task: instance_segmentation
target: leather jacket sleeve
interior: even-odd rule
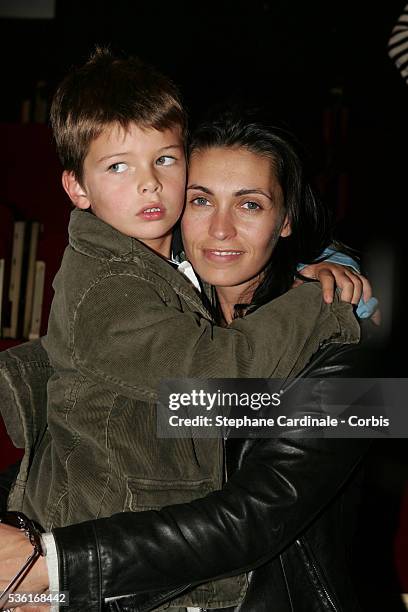
[[[12,485],[18,473],[20,465],[20,462],[19,462],[10,466],[5,470],[0,473],[0,512],[6,511],[7,505],[7,499]]]
[[[159,511],[120,514],[54,530],[59,558],[60,589],[70,591],[70,605],[67,610],[101,610],[101,601],[127,595],[120,610],[146,611],[151,610],[195,584],[253,569],[275,556],[292,542],[339,492],[360,460],[370,441],[358,439],[318,439],[302,437],[298,429],[298,436],[269,439],[227,440],[227,453],[230,476],[223,489],[190,503],[166,507]],[[329,345],[318,353],[304,374],[310,377],[338,376],[351,377],[365,376],[361,367],[364,362],[361,347]]]

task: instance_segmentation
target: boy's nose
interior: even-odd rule
[[[215,210],[211,218],[209,228],[209,235],[219,240],[225,240],[236,235],[236,229],[230,214],[229,211],[222,212]]]
[[[138,183],[138,190],[140,194],[154,193],[160,190],[161,184],[154,172],[150,171],[144,173],[144,174],[140,179]]]

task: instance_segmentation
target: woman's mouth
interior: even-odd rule
[[[219,262],[224,263],[233,262],[237,260],[241,256],[244,254],[244,251],[232,249],[203,249],[204,256],[209,260],[213,262]]]

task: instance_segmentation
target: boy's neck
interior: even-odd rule
[[[138,238],[138,240],[144,244],[157,254],[169,260],[171,254],[171,250],[172,234],[171,234],[155,239],[142,239]]]
[[[166,235],[151,239],[147,238],[142,238],[129,235],[131,234],[124,233],[102,219],[101,220],[105,223],[123,235],[132,238],[136,239],[157,254],[161,256],[166,259],[170,259],[171,253],[171,249],[173,234],[171,231]],[[90,208],[86,210],[90,214],[97,216],[93,210]]]

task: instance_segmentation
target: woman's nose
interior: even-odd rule
[[[236,236],[236,230],[231,213],[228,211],[223,211],[215,210],[211,217],[209,232],[210,236],[219,240],[225,240],[232,237]]]

